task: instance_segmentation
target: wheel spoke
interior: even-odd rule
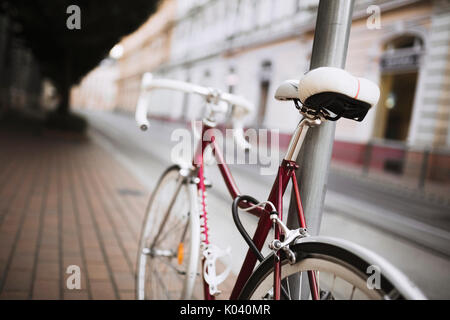
[[[355,285],[353,285],[351,293],[349,300],[353,300],[353,298],[355,291],[356,288]]]
[[[319,271],[317,271],[316,274],[316,281],[317,289],[319,297],[319,301],[320,299],[320,291],[321,293],[320,284]]]
[[[169,203],[169,207],[168,207],[163,219],[162,223],[160,225],[159,229],[153,242],[150,247],[152,247],[158,243],[158,240],[164,228],[169,217],[176,199],[183,185],[183,181],[180,179],[177,183],[177,188]]]
[[[164,289],[164,292],[167,298],[170,300],[170,295],[167,288],[159,275],[158,272],[154,271],[153,272],[153,273],[156,277],[162,289]]]
[[[172,264],[167,261],[166,261],[165,257],[157,257],[159,261],[160,261],[165,265],[169,267],[174,270],[176,274],[181,275],[186,275],[186,271],[183,271],[178,269]]]
[[[184,228],[185,226],[184,224],[183,226],[183,221],[180,220],[173,228],[171,228],[170,232],[168,232],[159,238],[158,243],[153,244],[155,245],[155,246],[162,242],[162,241],[166,239],[170,236],[176,233],[176,231],[180,230],[180,227]]]
[[[337,274],[333,274],[333,279],[332,286],[330,290],[330,291],[333,295],[335,285],[336,275]]]
[[[397,299],[400,295],[399,291],[397,289],[393,288],[389,293],[387,296],[390,298],[388,299]]]
[[[280,285],[281,289],[281,292],[283,296],[286,300],[291,300],[290,296],[286,290],[284,286]]]
[[[298,282],[299,289],[298,300],[301,300],[302,290],[302,289],[303,273],[300,273],[299,278],[299,284]]]
[[[291,296],[290,289],[289,281],[285,281],[287,282],[287,286],[289,299],[289,301]]]

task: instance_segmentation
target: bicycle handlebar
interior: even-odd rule
[[[150,73],[146,73],[143,77],[141,85],[141,92],[136,109],[135,115],[135,119],[140,129],[144,131],[147,130],[150,125],[147,116],[148,110],[147,95],[151,89],[166,89],[179,91],[196,94],[204,97],[208,102],[217,105],[221,101],[227,102],[230,106],[234,106],[232,117],[233,117],[233,135],[238,145],[244,149],[249,149],[250,147],[249,143],[245,140],[243,132],[243,120],[246,115],[254,109],[253,104],[244,98],[233,94],[222,92],[213,88],[209,88],[177,80],[161,79],[154,79]]]

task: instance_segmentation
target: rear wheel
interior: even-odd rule
[[[148,204],[139,244],[136,278],[137,299],[191,299],[192,287],[196,279],[199,248],[199,244],[197,240],[198,229],[192,233],[198,226],[197,220],[191,221],[191,206],[187,178],[180,174],[180,166],[172,166],[163,174],[154,191]]]
[[[291,248],[296,257],[296,262],[290,265],[284,254],[281,255],[282,267],[281,281],[284,293],[282,299],[298,300],[303,299],[310,299],[310,291],[308,283],[308,271],[315,272],[321,299],[328,300],[337,299],[341,300],[412,299],[423,299],[424,297],[418,289],[412,284],[397,270],[383,260],[373,259],[369,260],[364,258],[360,255],[338,245],[316,241],[295,244]],[[259,265],[245,285],[240,295],[239,299],[273,299],[273,256],[270,256]]]

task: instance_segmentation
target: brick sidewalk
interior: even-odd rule
[[[39,137],[29,134],[1,130],[0,138],[0,298],[5,299],[134,299],[134,275],[137,245],[141,223],[147,198],[147,191],[118,163],[105,151],[88,140],[74,137],[64,137],[49,133]],[[69,265],[78,265],[81,270],[81,290],[70,290],[66,288],[66,270]]]

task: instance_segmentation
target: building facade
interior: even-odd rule
[[[170,58],[170,49],[172,44],[172,29],[175,16],[175,0],[165,0],[160,3],[157,13],[151,16],[137,31],[123,39],[120,44],[123,48],[123,55],[118,61],[118,71],[117,88],[118,92],[117,103],[117,107],[128,112],[134,112],[139,94],[141,78],[144,72],[151,71],[168,62]]]
[[[424,1],[414,0],[380,0],[376,1],[356,0],[346,66],[351,73],[370,79],[379,84],[382,94],[379,102],[362,123],[341,119],[337,124],[333,156],[335,160],[418,177],[423,176],[450,182],[450,55],[450,2],[441,0]],[[276,101],[273,96],[278,84],[287,79],[297,79],[309,69],[318,0],[177,0],[177,10],[174,22],[170,60],[152,71],[158,76],[183,80],[214,87],[239,94],[254,102],[257,108],[247,119],[247,126],[280,129],[285,143],[300,117],[295,108],[288,103]],[[194,107],[202,102],[198,99],[180,94],[157,93],[152,99],[152,111],[154,116],[176,119],[191,119],[202,109]],[[380,13],[378,21],[379,25],[373,23],[375,13]]]
[[[248,119],[248,126],[278,128],[283,132],[290,132],[300,117],[292,106],[273,100],[273,94],[277,86],[285,79],[298,78],[308,70],[312,47],[314,27],[318,1],[292,0],[275,1],[271,0],[184,0],[178,2],[174,25],[170,59],[153,71],[158,75],[217,87],[240,94],[254,102],[258,108]],[[344,120],[338,122],[336,137],[339,141],[366,142],[372,139],[381,139],[406,142],[411,145],[450,146],[449,123],[450,62],[449,55],[450,6],[448,1],[357,1],[350,39],[346,70],[379,83],[383,94],[377,107],[370,112],[363,123]],[[154,110],[157,114],[166,113],[168,117],[178,118],[192,109],[175,97],[170,110]],[[381,10],[380,28],[369,28],[367,8],[375,3]]]
[[[101,64],[89,72],[81,81],[78,85],[72,87],[70,103],[73,108],[82,109],[113,110],[116,108],[118,92],[117,86],[118,72],[117,62],[113,59],[104,59]]]
[[[171,36],[172,28],[175,17],[175,0],[165,0],[160,2],[157,12],[150,17],[139,29],[122,39],[111,51],[117,48],[121,52],[116,57],[113,53],[97,67],[85,76],[80,83],[71,90],[71,106],[77,108],[83,108],[117,110],[128,112],[134,112],[139,94],[142,75],[146,72],[154,70],[169,61],[172,42]]]

